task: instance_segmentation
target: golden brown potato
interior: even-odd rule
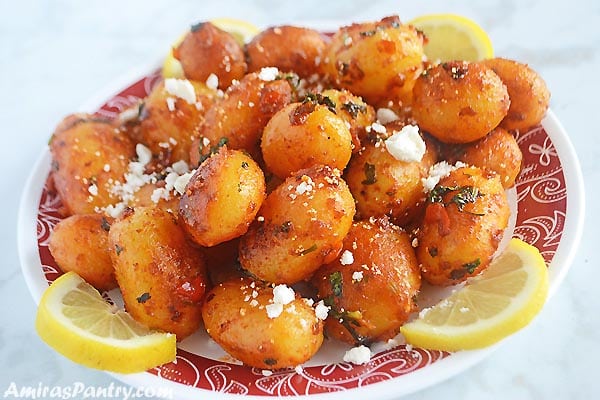
[[[501,79],[489,68],[481,64],[458,61],[443,63],[425,71],[418,79],[413,90],[413,115],[422,129],[428,132],[441,141],[448,143],[466,143],[482,138],[489,132],[496,127],[505,116],[509,108],[510,102],[507,90]]]
[[[292,95],[292,88],[286,80],[262,81],[255,72],[247,75],[238,83],[231,86],[226,92],[224,97],[217,100],[213,106],[207,111],[205,121],[200,129],[200,136],[192,147],[190,156],[193,165],[199,165],[200,161],[204,159],[221,143],[225,140],[229,148],[247,151],[256,161],[260,158],[260,140],[265,126],[272,116],[291,101]]]
[[[318,64],[326,46],[324,38],[318,31],[307,28],[286,25],[268,28],[253,38],[246,46],[246,50],[248,57],[248,68],[249,72],[258,71],[264,67],[276,67],[283,71],[292,71],[303,77],[307,77],[318,72]]]
[[[349,130],[352,136],[353,152],[359,151],[362,141],[366,140],[367,134],[365,129],[375,121],[375,112],[373,107],[364,102],[359,96],[356,96],[346,90],[341,90],[329,89],[322,92],[322,95],[329,98],[335,105],[336,114],[349,124]]]
[[[270,282],[292,284],[310,277],[318,267],[336,258],[341,248],[343,239],[350,228],[355,211],[354,201],[346,184],[340,177],[339,171],[326,166],[315,166],[300,171],[287,179],[267,197],[259,213],[259,217],[240,241],[240,262],[242,267],[258,278]]]
[[[293,173],[301,169],[320,164],[326,165],[343,170],[346,166],[351,156],[352,150],[352,136],[343,119],[336,115],[330,108],[335,109],[326,99],[319,95],[313,95],[303,103],[292,103],[285,107],[274,115],[268,123],[263,132],[261,146],[263,158],[268,169],[280,178],[285,179]]]
[[[410,222],[419,214],[418,210],[424,203],[426,197],[423,188],[422,179],[428,176],[429,168],[437,162],[437,154],[435,146],[430,139],[425,140],[426,146],[425,153],[420,161],[402,161],[395,158],[386,148],[384,138],[377,136],[372,136],[369,142],[364,143],[362,150],[352,157],[345,174],[345,178],[356,201],[357,213],[360,218],[388,215],[397,225],[404,226]]]
[[[481,140],[467,145],[455,159],[480,168],[489,173],[495,173],[499,175],[502,186],[506,189],[513,186],[520,171],[522,160],[522,153],[516,140],[509,132],[502,128],[498,127]]]
[[[188,241],[183,230],[177,222],[176,216],[159,208],[141,207],[134,210],[131,209],[112,225],[109,234],[110,255],[114,265],[117,281],[121,290],[127,312],[139,322],[151,328],[174,333],[180,341],[197,330],[201,321],[201,306],[208,283],[202,253]]]
[[[344,240],[342,255],[332,262],[321,267],[312,278],[313,284],[318,288],[319,296],[331,309],[325,326],[327,335],[354,344],[361,344],[373,341],[382,341],[394,337],[416,307],[415,298],[419,291],[421,282],[420,270],[408,234],[389,222],[385,216],[381,218],[355,222]]]
[[[274,304],[275,294],[281,287],[272,288],[248,279],[235,279],[216,286],[208,293],[202,309],[203,320],[208,333],[226,352],[247,365],[263,369],[275,369],[298,366],[311,358],[320,347],[323,341],[323,322],[316,317],[314,309],[303,299],[296,297],[287,304]]]
[[[484,65],[492,69],[506,85],[510,99],[510,107],[507,114],[500,124],[501,127],[510,130],[525,130],[540,123],[548,108],[550,97],[550,93],[542,77],[527,65],[516,61],[500,58],[494,58],[480,62]]]
[[[152,91],[144,101],[139,118],[140,122],[131,132],[135,140],[144,144],[162,161],[163,165],[169,165],[176,161],[183,160],[189,163],[189,158],[192,142],[199,134],[199,128],[204,119],[205,112],[213,103],[214,91],[209,89],[202,83],[194,81],[178,80],[168,80],[167,90],[164,82],[159,83]],[[179,85],[185,85],[194,89],[195,99],[192,103],[170,92],[178,93],[174,88]]]
[[[422,277],[431,284],[444,286],[460,283],[484,270],[489,264],[499,244],[508,223],[510,211],[506,195],[497,175],[485,175],[478,167],[464,167],[455,170],[447,177],[442,179],[429,194],[427,206],[424,219],[417,235],[418,239],[417,258],[422,269]]]
[[[185,229],[192,240],[202,246],[209,247],[243,235],[256,215],[265,197],[265,182],[263,172],[255,161],[248,155],[238,150],[230,150],[224,145],[218,152],[201,164],[188,183],[185,192],[180,199],[179,213]]]
[[[61,199],[67,215],[76,214],[90,214],[99,211],[117,200],[111,193],[111,182],[123,179],[123,175],[127,171],[129,162],[135,155],[135,147],[131,139],[108,121],[100,120],[91,116],[66,117],[69,122],[61,123],[58,130],[53,134],[50,144],[50,151],[52,155],[52,173],[56,188]]]
[[[377,106],[388,106],[389,101],[407,105],[411,104],[412,90],[415,80],[422,71],[423,47],[424,36],[411,25],[403,25],[396,15],[377,22],[363,23],[340,28],[334,35],[325,53],[322,68],[336,87],[346,88],[355,94],[361,96],[370,104]]]
[[[114,271],[109,252],[108,239],[108,232],[111,228],[108,220],[99,214],[83,214],[79,215],[73,215],[59,222],[55,227],[50,237],[49,249],[56,262],[63,272],[74,271],[87,282],[99,290],[104,291],[117,287]]]
[[[210,22],[201,22],[192,26],[179,46],[173,49],[173,56],[181,62],[185,77],[204,83],[211,74],[215,74],[218,78],[218,87],[222,89],[228,88],[234,79],[240,80],[247,72],[247,66],[244,53],[242,48],[233,35],[218,28]]]

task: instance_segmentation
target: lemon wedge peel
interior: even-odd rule
[[[518,239],[511,239],[507,249],[480,275],[468,281],[466,285],[434,306],[421,312],[419,318],[401,327],[401,333],[405,336],[407,343],[419,347],[447,351],[472,350],[487,347],[518,331],[530,323],[543,307],[548,294],[548,272],[543,258],[536,248]]]
[[[75,362],[91,368],[121,373],[141,372],[174,360],[176,355],[176,335],[152,331],[133,320],[131,316],[106,302],[98,291],[73,272],[68,272],[57,279],[43,294],[39,305],[35,323],[36,331],[43,341],[61,354]]]
[[[492,42],[485,30],[474,21],[464,16],[453,14],[430,14],[418,17],[407,23],[418,29],[425,33],[429,41],[424,47],[425,54],[430,61],[439,62],[459,60],[470,61],[477,61],[494,57],[494,52]]]
[[[259,28],[248,22],[230,18],[217,18],[209,21],[215,26],[232,34],[241,46],[248,42],[260,31]],[[172,45],[163,63],[162,70],[162,74],[163,78],[173,78],[184,79],[185,75],[181,63],[174,57],[173,50],[175,48],[182,42],[187,32],[181,35]]]

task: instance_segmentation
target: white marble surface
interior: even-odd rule
[[[307,0],[290,2],[262,0],[239,2],[221,0],[209,3],[194,1],[118,1],[110,0],[64,1],[0,0],[0,126],[3,143],[0,147],[3,179],[0,207],[2,218],[0,241],[2,258],[0,272],[0,397],[13,381],[19,386],[68,385],[78,382],[96,386],[114,382],[109,375],[73,364],[49,349],[35,334],[33,326],[35,307],[20,270],[15,233],[19,200],[27,175],[46,144],[53,127],[63,116],[75,110],[87,99],[126,72],[157,60],[173,40],[192,22],[219,16],[237,17],[262,25],[292,21],[344,19],[362,20],[397,13],[406,20],[423,13],[452,12],[466,15],[480,22],[490,34],[497,54],[528,62],[544,76],[552,92],[551,106],[569,133],[580,159],[586,185],[588,209],[582,242],[564,284],[530,326],[504,343],[501,348],[475,367],[446,381],[406,397],[412,399],[600,399],[600,382],[596,362],[600,362],[600,298],[597,294],[599,252],[594,249],[600,236],[600,214],[596,204],[600,194],[600,152],[597,139],[600,84],[600,3],[596,0],[563,0],[433,1],[421,2],[361,0],[340,2]]]

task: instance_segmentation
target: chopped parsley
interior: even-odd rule
[[[478,198],[484,196],[484,194],[480,192],[478,188],[470,185],[466,186],[444,186],[438,185],[428,194],[428,202],[433,203],[442,203],[445,207],[451,204],[455,204],[460,212],[465,212],[464,207],[470,203],[475,203]],[[444,196],[451,192],[456,192],[448,202],[444,202]],[[483,214],[474,213],[470,212],[470,214],[482,216]]]
[[[143,293],[143,294],[136,298],[137,302],[141,304],[144,303],[151,298],[149,292],[148,292]]]
[[[342,108],[348,112],[354,119],[357,118],[358,114],[361,113],[365,113],[367,109],[365,105],[359,104],[354,103],[350,101],[349,101],[342,104]]]
[[[366,179],[361,182],[362,184],[367,185],[371,185],[377,182],[375,165],[373,164],[365,163],[364,166],[364,171],[365,177]]]

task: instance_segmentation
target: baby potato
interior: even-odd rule
[[[257,221],[241,239],[239,260],[243,268],[258,278],[269,282],[292,284],[309,278],[318,267],[336,258],[341,248],[343,239],[350,228],[355,212],[354,200],[345,182],[341,179],[339,171],[326,166],[319,165],[299,171],[287,179],[278,187],[268,195],[259,214]]]
[[[410,105],[412,96],[412,89],[415,81],[422,71],[423,48],[424,36],[411,25],[403,25],[397,16],[391,16],[376,22],[362,23],[340,28],[334,35],[326,51],[322,69],[336,87],[344,88],[364,98],[368,103],[378,107],[387,105],[389,101]]]
[[[527,65],[516,61],[500,58],[495,58],[481,61],[482,64],[492,69],[500,78],[506,86],[510,99],[510,107],[507,114],[500,124],[500,126],[508,130],[525,130],[540,123],[548,108],[550,97],[550,92],[541,76]]]
[[[415,309],[415,298],[419,291],[421,282],[420,272],[415,254],[409,235],[396,226],[390,223],[386,216],[379,218],[355,222],[344,240],[342,256],[323,266],[316,272],[311,281],[318,288],[319,296],[331,309],[325,325],[327,335],[354,344],[362,344],[374,341],[383,341],[393,337],[399,332],[399,327],[407,321],[409,316]]]
[[[133,129],[132,134],[137,141],[144,144],[161,160],[164,165],[169,165],[176,161],[183,160],[189,163],[189,158],[192,142],[199,134],[199,128],[204,119],[204,113],[213,103],[214,91],[209,89],[202,83],[194,81],[180,81],[178,82],[189,82],[195,93],[195,101],[190,103],[185,99],[176,96],[165,89],[165,82],[159,83],[146,98],[141,109],[139,124]]]
[[[315,95],[302,103],[291,103],[276,113],[267,124],[263,132],[261,146],[263,158],[268,169],[280,178],[285,179],[293,173],[301,169],[320,164],[343,170],[350,159],[352,151],[352,136],[343,119],[334,113],[331,109],[332,105],[320,104],[325,98]]]
[[[505,189],[513,186],[521,168],[522,158],[522,153],[516,140],[509,132],[499,126],[482,139],[466,146],[461,154],[459,154],[456,158],[466,163],[480,168],[486,172],[498,174],[502,185]]]
[[[50,238],[49,249],[56,262],[63,272],[74,271],[99,291],[106,291],[117,287],[117,282],[109,252],[108,235],[110,224],[108,220],[99,214],[82,214],[71,216],[62,220],[55,226]]]
[[[426,150],[420,161],[402,161],[395,158],[387,149],[383,138],[379,136],[373,136],[351,160],[345,174],[345,178],[356,201],[357,212],[360,218],[376,217],[386,215],[390,217],[394,223],[404,226],[412,221],[419,213],[417,212],[425,202],[422,179],[428,176],[429,168],[437,162],[437,152],[435,146],[431,140],[425,140]]]
[[[228,353],[245,364],[254,367],[264,369],[275,369],[298,366],[311,358],[323,343],[323,322],[316,317],[314,309],[303,299],[296,296],[292,299],[286,299],[287,304],[273,303],[277,296],[274,292],[280,290],[282,286],[273,288],[246,278],[228,281],[217,285],[208,293],[202,309],[204,324],[209,335]]]
[[[243,49],[233,35],[217,27],[209,22],[201,22],[192,26],[190,30],[179,45],[173,49],[173,55],[181,64],[186,78],[198,81],[205,82],[212,73],[218,77],[218,86],[221,90],[229,87],[234,79],[239,80],[246,74],[247,66]]]
[[[265,182],[263,173],[259,166],[250,156],[239,150],[230,150],[225,145],[217,153],[201,164],[189,181],[180,201],[179,212],[185,230],[193,241],[207,248],[243,235],[256,215],[265,197]]]
[[[109,248],[117,279],[127,311],[134,319],[150,328],[174,333],[180,341],[197,330],[201,322],[201,306],[208,283],[202,253],[188,241],[175,215],[156,207],[140,207],[134,210],[130,209],[118,220],[112,224],[109,234]]]
[[[422,277],[431,284],[443,286],[456,284],[478,274],[488,266],[500,242],[508,222],[510,211],[507,198],[498,176],[485,174],[478,167],[465,167],[454,170],[448,177],[442,179],[429,194],[425,215],[417,235],[418,245],[416,252],[422,271]]]
[[[417,80],[413,90],[413,116],[417,121],[420,127],[441,141],[447,143],[466,143],[482,138],[499,124],[506,115],[510,104],[510,100],[506,87],[500,78],[489,68],[482,64],[456,61],[439,64],[425,71]]]
[[[111,182],[123,179],[124,174],[128,169],[128,163],[135,155],[135,145],[128,136],[118,129],[108,121],[99,119],[92,116],[67,117],[53,135],[49,145],[52,156],[52,164],[51,169],[56,188],[63,204],[66,215],[79,214],[91,214],[111,204],[116,200],[111,192]]]
[[[246,46],[246,52],[248,56],[248,68],[249,72],[258,71],[264,67],[276,67],[284,71],[293,71],[301,77],[307,77],[319,72],[318,62],[321,58],[326,46],[324,38],[318,31],[307,28],[285,25],[265,29],[251,40]]]
[[[223,98],[218,99],[212,107],[207,111],[205,120],[200,129],[200,136],[192,147],[190,156],[193,165],[197,165],[211,153],[215,151],[215,146],[225,141],[230,149],[245,150],[257,161],[260,157],[260,140],[265,126],[272,116],[291,101],[292,95],[292,88],[286,80],[263,81],[256,73],[247,74],[240,82],[230,86]]]
[[[349,124],[349,128],[352,138],[353,152],[357,152],[361,146],[361,141],[366,140],[366,128],[375,122],[375,112],[372,106],[364,102],[362,98],[353,94],[346,90],[341,90],[329,89],[322,92],[322,96],[329,98],[335,105],[336,114]]]

